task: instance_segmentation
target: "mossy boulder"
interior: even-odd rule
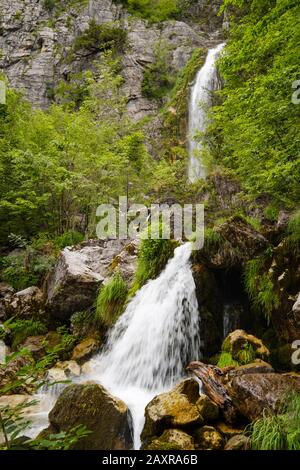
[[[196,405],[197,400],[199,397],[199,385],[194,379],[187,379],[180,384],[171,391],[157,396],[147,405],[145,412],[145,423],[142,435],[142,440],[145,445],[155,437],[161,435],[165,429],[176,428],[184,429],[201,424],[203,420]]]
[[[227,336],[223,342],[222,347],[222,351],[230,353],[233,359],[237,361],[242,363],[251,362],[256,358],[263,359],[267,359],[270,355],[269,349],[265,346],[261,340],[243,330],[239,329],[234,331]]]
[[[219,416],[219,409],[217,405],[207,396],[203,394],[202,393],[196,403],[196,405],[201,416],[202,417],[204,422],[207,423],[212,422],[217,420]]]
[[[214,427],[210,426],[203,426],[194,431],[193,435],[195,442],[195,448],[198,450],[219,450],[223,449],[224,445],[224,440],[222,436]]]
[[[146,450],[195,450],[194,439],[190,435],[183,431],[179,429],[169,429],[165,430],[161,436],[152,440],[152,441],[143,448]]]
[[[237,435],[239,435],[243,434],[244,430],[244,427],[233,427],[223,422],[219,422],[215,424],[214,425],[214,426],[221,434],[224,438],[225,439],[227,440]]]
[[[44,437],[52,433],[66,432],[79,425],[84,425],[91,433],[86,437],[78,441],[74,447],[77,450],[126,450],[131,449],[133,445],[131,427],[131,415],[125,403],[119,399],[109,394],[107,390],[99,384],[92,382],[88,382],[80,385],[71,385],[65,388],[59,397],[54,407],[49,414],[50,427],[46,430],[42,431],[42,436]]]

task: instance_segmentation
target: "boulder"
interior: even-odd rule
[[[203,426],[194,431],[193,435],[195,442],[195,446],[197,450],[221,450],[224,446],[224,441],[222,436],[214,427],[210,426]]]
[[[214,427],[221,433],[224,438],[225,439],[229,439],[237,435],[243,434],[244,430],[244,428],[234,427],[230,426],[227,424],[223,422],[219,422],[215,424],[214,423]]]
[[[215,235],[212,243],[206,242],[203,249],[198,252],[197,257],[198,261],[203,263],[210,268],[217,269],[223,269],[230,268],[234,266],[238,267],[242,266],[245,262],[253,258],[267,248],[269,244],[268,240],[250,224],[243,218],[239,216],[233,216],[220,225],[214,228]]]
[[[74,449],[79,450],[127,450],[132,448],[133,443],[131,429],[131,415],[125,403],[109,394],[107,390],[99,384],[91,382],[78,385],[71,385],[65,388],[59,397],[54,407],[49,414],[50,427],[42,432],[41,436],[46,436],[54,432],[66,432],[78,425],[83,425],[92,433],[80,440],[75,444]]]
[[[204,422],[207,423],[217,420],[219,416],[219,409],[217,405],[211,400],[209,398],[207,395],[201,394],[199,398],[196,403],[196,405],[201,416],[202,417]]]
[[[246,435],[237,435],[233,437],[229,439],[229,440],[226,444],[224,450],[238,450],[236,451],[245,450],[250,450],[251,448],[251,442],[250,438],[245,436]]]
[[[248,364],[237,367],[232,370],[228,371],[227,375],[227,379],[231,380],[233,378],[237,376],[239,376],[247,374],[269,373],[273,373],[274,371],[273,367],[269,364],[261,360],[256,360],[256,361]]]
[[[44,307],[44,299],[42,291],[36,286],[32,286],[25,289],[16,293],[12,296],[5,300],[5,318],[9,318],[13,316],[26,319],[26,318],[37,317],[45,316]]]
[[[142,449],[147,450],[195,450],[194,439],[190,435],[183,431],[178,429],[166,429],[160,437],[154,439],[147,445]]]
[[[46,378],[47,382],[51,383],[51,384],[59,382],[64,382],[68,380],[67,376],[64,371],[64,370],[58,367],[53,367],[48,370],[46,374]]]
[[[91,356],[98,352],[99,348],[99,342],[94,338],[87,338],[81,342],[77,345],[75,347],[73,350],[72,355],[72,361],[76,361],[80,364],[82,364],[92,357]]]
[[[242,361],[246,359],[247,353],[247,348],[251,349],[251,355],[254,354],[256,358],[264,359],[269,357],[270,353],[268,349],[261,340],[252,335],[247,333],[243,330],[236,330],[229,334],[225,339],[222,346],[222,350],[231,354],[233,358],[238,361]]]
[[[274,411],[278,411],[282,403],[284,396],[294,390],[300,392],[300,381],[295,377],[288,375],[274,373],[246,374],[234,377],[227,387],[230,396],[235,406],[241,414],[249,420],[252,421],[262,417],[264,409],[269,409]]]
[[[188,428],[197,424],[201,424],[203,420],[195,403],[199,397],[199,385],[194,379],[187,379],[180,384],[171,391],[157,396],[147,405],[145,412],[145,424],[142,433],[142,440],[148,442],[154,436],[159,436],[165,429],[174,428]]]
[[[61,320],[69,319],[75,312],[79,312],[91,307],[95,300],[99,288],[102,284],[106,277],[111,275],[112,263],[114,261],[126,279],[131,279],[134,271],[134,263],[136,259],[136,254],[131,255],[127,252],[127,257],[122,256],[122,252],[126,247],[125,242],[118,240],[110,240],[106,241],[98,240],[91,240],[74,247],[67,247],[61,251],[58,261],[52,272],[48,278],[45,289],[46,291],[46,306],[52,316]],[[122,258],[116,261],[118,255]]]

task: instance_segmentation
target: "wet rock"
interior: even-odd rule
[[[238,450],[236,451],[243,450],[250,450],[251,448],[251,442],[250,438],[243,435],[237,435],[233,437],[229,439],[229,440],[226,444],[224,450]]]
[[[79,385],[71,385],[65,388],[59,397],[54,407],[49,414],[50,427],[41,433],[43,437],[53,432],[66,432],[76,426],[81,425],[85,426],[92,432],[88,436],[78,441],[74,447],[77,450],[127,450],[132,448],[131,421],[131,415],[125,403],[109,394],[101,385],[91,382]]]
[[[45,336],[41,335],[37,336],[32,336],[28,337],[23,344],[19,346],[19,349],[25,349],[30,352],[30,353],[35,360],[37,360],[44,356],[46,352],[45,347]]]
[[[247,353],[247,349],[251,348],[251,354],[254,353],[255,357],[263,359],[268,358],[270,354],[268,348],[264,345],[262,341],[254,336],[247,333],[243,330],[235,330],[234,332],[230,333],[224,341],[222,346],[222,350],[231,354],[233,358],[238,361],[243,361],[246,357]]]
[[[142,449],[146,450],[195,450],[194,439],[188,434],[181,430],[177,429],[169,429],[165,430],[161,436],[153,440],[147,445]]]
[[[195,446],[197,450],[221,450],[224,446],[224,441],[222,436],[214,427],[210,426],[204,426],[194,431],[193,435],[195,442]]]
[[[85,362],[93,356],[99,349],[99,343],[96,339],[92,338],[87,338],[77,345],[75,347],[73,350],[72,357],[72,361],[75,361],[81,364]]]
[[[202,332],[201,339],[202,346],[201,344],[202,353],[207,357],[212,355],[220,350],[222,338],[223,320],[223,303],[221,294],[219,290],[213,273],[210,271],[202,264],[197,263],[192,265],[192,270],[196,288],[196,293],[199,309],[199,319],[201,323],[200,326]]]
[[[199,398],[196,403],[196,405],[200,414],[203,419],[204,422],[207,423],[212,422],[218,419],[219,413],[219,409],[217,405],[211,400],[209,398],[207,395],[202,394]]]
[[[54,383],[58,382],[62,382],[67,381],[67,376],[64,371],[64,370],[58,367],[53,367],[48,370],[46,376],[46,380],[53,384]]]
[[[171,391],[157,396],[147,406],[145,412],[145,423],[142,435],[142,440],[147,443],[152,437],[160,435],[165,429],[172,428],[187,428],[194,425],[201,424],[203,420],[195,403],[199,397],[199,385],[194,379],[188,379],[180,384]]]
[[[269,409],[277,412],[285,395],[293,390],[300,391],[300,383],[297,379],[287,375],[272,373],[246,374],[240,376],[234,377],[228,386],[228,392],[232,399],[236,407],[243,416],[252,421],[262,417],[264,409]]]

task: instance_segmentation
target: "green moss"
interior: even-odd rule
[[[231,366],[239,366],[239,362],[233,359],[231,353],[223,351],[222,351],[218,360],[217,365],[218,367],[223,368]]]

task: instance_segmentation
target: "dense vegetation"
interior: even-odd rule
[[[227,167],[240,178],[244,188],[255,196],[264,193],[269,194],[277,204],[295,208],[299,200],[300,161],[299,156],[299,128],[300,106],[292,103],[293,84],[299,77],[299,50],[295,45],[300,41],[300,31],[298,26],[300,18],[300,9],[298,0],[264,0],[248,2],[244,1],[226,0],[224,6],[230,16],[231,27],[224,57],[219,62],[220,72],[224,80],[224,88],[219,94],[218,102],[213,109],[213,121],[207,136],[210,149],[216,161]]]

